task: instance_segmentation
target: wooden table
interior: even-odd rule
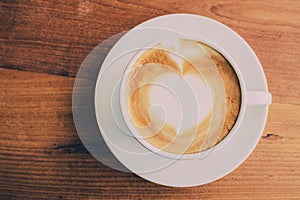
[[[147,1],[69,0],[37,1],[4,0],[0,1],[0,199],[165,199],[300,199],[300,35],[300,1],[235,1],[231,0],[217,1],[197,1],[191,0],[183,1],[159,0]],[[130,29],[148,19],[169,13],[192,13],[210,17],[224,23],[240,34],[252,47],[262,63],[273,98],[273,103],[270,108],[267,125],[258,145],[249,158],[236,170],[222,179],[203,186],[188,188],[172,188],[160,186],[142,179],[135,175],[116,171],[104,166],[88,153],[77,135],[73,122],[71,106],[72,89],[77,70],[85,57],[98,43],[113,35]]]

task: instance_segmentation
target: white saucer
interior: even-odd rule
[[[156,183],[169,186],[184,187],[200,185],[208,183],[218,179],[226,175],[239,166],[249,155],[257,144],[262,133],[266,122],[268,111],[268,106],[250,107],[246,107],[246,112],[239,128],[235,135],[229,135],[211,151],[201,159],[185,160],[174,160],[160,156],[151,152],[137,141],[130,133],[122,117],[119,102],[119,84],[114,85],[119,82],[126,67],[135,52],[131,50],[140,48],[162,36],[165,32],[159,33],[158,28],[174,30],[194,39],[207,43],[213,47],[219,47],[216,49],[222,49],[221,53],[230,57],[234,60],[240,71],[245,81],[245,86],[248,91],[268,91],[267,84],[263,70],[259,61],[253,51],[245,41],[236,33],[226,26],[218,22],[208,18],[189,14],[173,14],[155,18],[147,21],[139,25],[131,30],[120,39],[111,50],[103,63],[99,73],[95,91],[95,105],[97,121],[104,140],[112,152],[120,162],[130,170],[143,178]],[[145,31],[149,32],[153,31],[153,34],[145,40]]]

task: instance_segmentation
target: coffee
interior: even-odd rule
[[[161,42],[150,49],[146,50],[136,61],[130,70],[126,83],[126,91],[125,100],[130,120],[135,130],[142,139],[157,149],[176,154],[193,154],[213,147],[226,137],[234,125],[239,113],[241,101],[241,95],[239,81],[234,70],[228,61],[218,52],[214,49],[202,43],[195,41],[182,39],[172,43]]]

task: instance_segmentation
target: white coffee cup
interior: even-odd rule
[[[202,41],[196,38],[195,41],[199,41],[204,43],[212,47],[217,51],[221,53],[228,61],[231,65],[235,72],[238,78],[240,86],[241,96],[240,110],[236,121],[233,127],[225,138],[218,144],[215,147],[219,145],[234,136],[238,130],[244,117],[247,106],[265,106],[271,104],[272,98],[270,92],[260,91],[247,91],[245,86],[245,82],[241,73],[240,72],[238,67],[233,59],[222,50],[222,48],[218,47],[211,42],[207,41]],[[128,77],[129,73],[139,57],[143,55],[148,49],[160,42],[159,41],[152,42],[145,47],[138,51],[133,57],[127,66],[122,79],[120,90],[120,103],[122,114],[127,126],[133,135],[140,143],[151,151],[162,156],[174,159],[193,159],[198,158],[206,154],[214,148],[214,147],[205,151],[197,153],[191,154],[184,154],[180,155],[167,152],[157,148],[153,146],[143,138],[139,134],[132,123],[128,112],[127,103],[125,100],[126,88],[126,84]]]

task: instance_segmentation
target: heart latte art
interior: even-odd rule
[[[237,77],[229,62],[218,52],[204,44],[191,40],[180,39],[170,42],[161,42],[152,48],[147,50],[136,60],[129,73],[126,83],[126,89],[125,100],[127,109],[132,125],[140,137],[154,147],[167,152],[177,154],[193,154],[211,148],[221,141],[231,130],[237,118],[240,107],[240,89]]]

